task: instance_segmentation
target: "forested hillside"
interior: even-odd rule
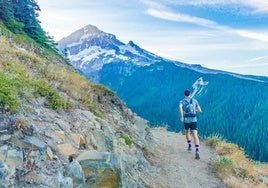
[[[40,10],[40,8],[37,3],[33,0],[0,0],[0,20],[11,32],[15,34],[19,34],[25,37],[28,36],[33,39],[44,47],[49,48],[53,48],[55,49],[56,44],[52,38],[52,37],[48,36],[47,34],[42,28],[38,19]],[[11,33],[9,33],[9,34],[11,38]]]
[[[134,111],[138,114],[147,119],[154,125],[165,124],[169,125],[168,130],[178,131],[184,129],[179,119],[178,106],[179,102],[183,97],[183,92],[185,88],[192,89],[192,85],[198,78],[203,77],[204,80],[210,82],[203,88],[202,92],[196,95],[203,110],[203,113],[199,115],[199,131],[202,136],[216,135],[221,135],[229,141],[239,144],[239,146],[244,148],[247,154],[254,159],[267,162],[268,156],[268,148],[266,141],[268,138],[268,86],[267,82],[250,79],[242,78],[238,76],[220,73],[218,74],[210,74],[194,71],[190,69],[179,67],[172,63],[165,62],[161,62],[144,67],[131,66],[123,63],[117,63],[104,65],[103,69],[99,72],[100,78],[100,83],[106,85],[116,92],[127,104]]]

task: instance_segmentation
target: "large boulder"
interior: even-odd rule
[[[87,187],[93,186],[100,187],[119,187],[122,185],[121,176],[121,161],[119,156],[113,153],[105,152],[99,152],[94,150],[92,151],[86,151],[78,156],[77,160],[81,165],[84,172]]]

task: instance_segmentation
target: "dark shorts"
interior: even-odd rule
[[[184,123],[184,127],[187,131],[189,129],[192,130],[197,130],[197,122],[193,122],[189,123]]]

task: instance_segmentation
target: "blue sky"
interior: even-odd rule
[[[192,64],[200,64],[206,67],[244,74],[263,75],[268,77],[268,1],[264,0],[153,0],[94,0],[36,0],[41,9],[40,18],[41,24],[46,31],[57,40],[67,36],[74,31],[90,24],[97,26],[102,31],[113,34],[120,40],[125,43],[131,40],[142,48],[157,55],[170,59]]]

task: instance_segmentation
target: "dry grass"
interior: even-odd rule
[[[27,46],[24,45],[24,48],[19,48],[20,44],[12,43],[11,45],[8,41],[6,37],[0,37],[0,68],[3,73],[6,74],[19,81],[17,82],[23,86],[19,87],[21,92],[19,94],[25,96],[27,91],[28,92],[32,93],[33,88],[31,88],[36,78],[42,80],[53,88],[57,92],[61,95],[58,96],[68,99],[71,98],[77,101],[91,111],[95,113],[99,113],[97,106],[92,99],[93,92],[94,88],[90,81],[78,73],[69,65],[65,63],[59,58],[58,59],[57,54],[50,53],[49,56],[45,56],[43,57],[38,55],[33,51],[28,50]],[[104,88],[100,88],[103,90],[108,89]],[[53,62],[49,60],[53,58]]]
[[[223,181],[227,187],[234,188],[253,188],[251,187],[263,188],[268,187],[268,182],[261,182],[258,177],[261,176],[268,178],[268,164],[257,163],[246,157],[244,151],[236,145],[231,143],[228,143],[217,136],[206,139],[205,143],[213,147],[216,151],[219,156],[213,162],[213,166],[217,171],[219,176]]]

